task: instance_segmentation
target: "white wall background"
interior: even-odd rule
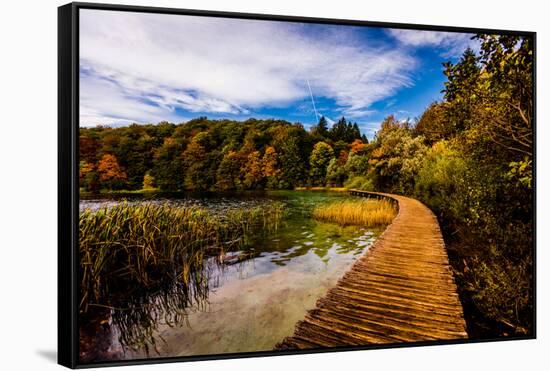
[[[0,17],[0,273],[0,370],[40,370],[59,369],[55,362],[56,343],[56,145],[57,7],[65,2],[57,0],[3,1]],[[281,370],[300,369],[337,370],[350,369],[465,370],[469,369],[536,370],[550,363],[547,354],[550,348],[548,318],[548,255],[546,248],[550,240],[546,234],[550,224],[545,216],[550,208],[547,190],[549,171],[545,163],[550,160],[549,131],[543,116],[546,112],[544,88],[548,87],[549,27],[548,15],[543,1],[529,0],[501,1],[456,0],[452,2],[438,0],[424,1],[391,0],[375,1],[342,0],[334,1],[279,0],[257,1],[247,0],[129,1],[119,3],[214,10],[370,20],[378,21],[529,30],[538,32],[538,255],[538,339],[533,341],[491,343],[292,356],[149,366],[150,370]]]

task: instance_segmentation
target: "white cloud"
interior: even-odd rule
[[[139,96],[111,80],[95,76],[91,77],[85,75],[80,78],[80,120],[82,126],[91,126],[101,124],[113,124],[139,122],[139,123],[150,122],[158,122],[162,120],[158,119],[163,116],[165,120],[175,118],[173,113],[162,108],[154,105],[143,104]]]
[[[372,122],[360,123],[358,125],[360,129],[361,133],[365,134],[369,140],[372,140],[375,136],[380,127],[380,121],[374,121]]]
[[[177,111],[246,114],[262,107],[283,107],[308,96],[306,80],[310,82],[314,96],[333,99],[343,114],[350,116],[368,113],[370,104],[394,94],[398,89],[411,84],[410,73],[417,64],[404,50],[394,50],[359,43],[351,30],[335,26],[318,26],[313,33],[310,26],[294,23],[277,22],[92,10],[81,10],[80,22],[81,108],[81,125],[93,125],[98,121],[121,121],[152,122],[181,119]]]
[[[364,109],[345,109],[347,110],[343,110],[346,117],[354,119],[358,119],[365,118],[371,116],[378,111],[374,110]]]
[[[328,126],[328,127],[332,127],[336,122],[336,121],[326,116],[324,116],[327,122]]]
[[[471,39],[473,34],[450,32],[429,31],[400,29],[389,29],[388,33],[396,39],[402,44],[414,47],[422,47],[427,46],[438,47],[446,49],[442,54],[446,56],[452,56],[459,55],[463,52],[465,48],[470,47],[476,50],[479,43],[476,41]]]

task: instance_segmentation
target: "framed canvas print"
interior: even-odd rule
[[[417,25],[81,3],[72,3],[59,8],[59,363],[72,368],[180,361],[535,338],[535,32]]]

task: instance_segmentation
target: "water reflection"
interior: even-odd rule
[[[180,205],[199,205],[221,214],[232,208],[249,207],[280,200],[286,204],[285,218],[281,227],[274,233],[251,236],[242,250],[227,253],[223,256],[209,259],[205,264],[208,274],[208,298],[200,303],[181,311],[171,309],[166,312],[175,316],[165,318],[161,311],[152,312],[148,320],[155,323],[154,330],[148,329],[154,337],[162,340],[155,343],[155,352],[146,352],[143,348],[126,350],[119,355],[128,359],[161,356],[217,354],[227,352],[245,352],[269,350],[284,337],[292,334],[295,323],[303,317],[307,309],[314,307],[316,300],[335,284],[345,271],[374,241],[380,231],[351,226],[343,227],[337,225],[317,222],[311,218],[312,209],[320,203],[329,202],[348,196],[334,193],[277,191],[273,192],[244,193],[217,197],[210,194],[194,195],[159,195],[147,197],[129,195],[99,199],[82,200],[80,207],[93,209],[114,204],[123,198],[131,202],[168,202]],[[174,304],[168,289],[161,299]],[[125,333],[123,327],[113,333]],[[117,344],[117,339],[113,338],[113,344]]]

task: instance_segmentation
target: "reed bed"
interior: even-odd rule
[[[316,220],[327,222],[336,223],[344,226],[351,225],[358,225],[368,227],[384,226],[391,223],[397,213],[397,208],[392,201],[384,199],[357,199],[353,200],[347,200],[339,201],[325,205],[321,205],[314,209],[313,216]]]
[[[89,318],[107,313],[119,330],[119,341],[124,346],[145,347],[147,352],[149,345],[155,346],[154,329],[161,322],[171,325],[179,324],[185,317],[187,308],[201,305],[209,297],[207,255],[222,254],[226,251],[242,248],[251,234],[261,231],[271,231],[278,228],[283,215],[283,204],[275,203],[245,209],[229,210],[222,216],[214,214],[203,208],[182,206],[147,204],[131,205],[125,203],[94,211],[86,210],[80,214],[79,228],[80,286],[80,314]]]

